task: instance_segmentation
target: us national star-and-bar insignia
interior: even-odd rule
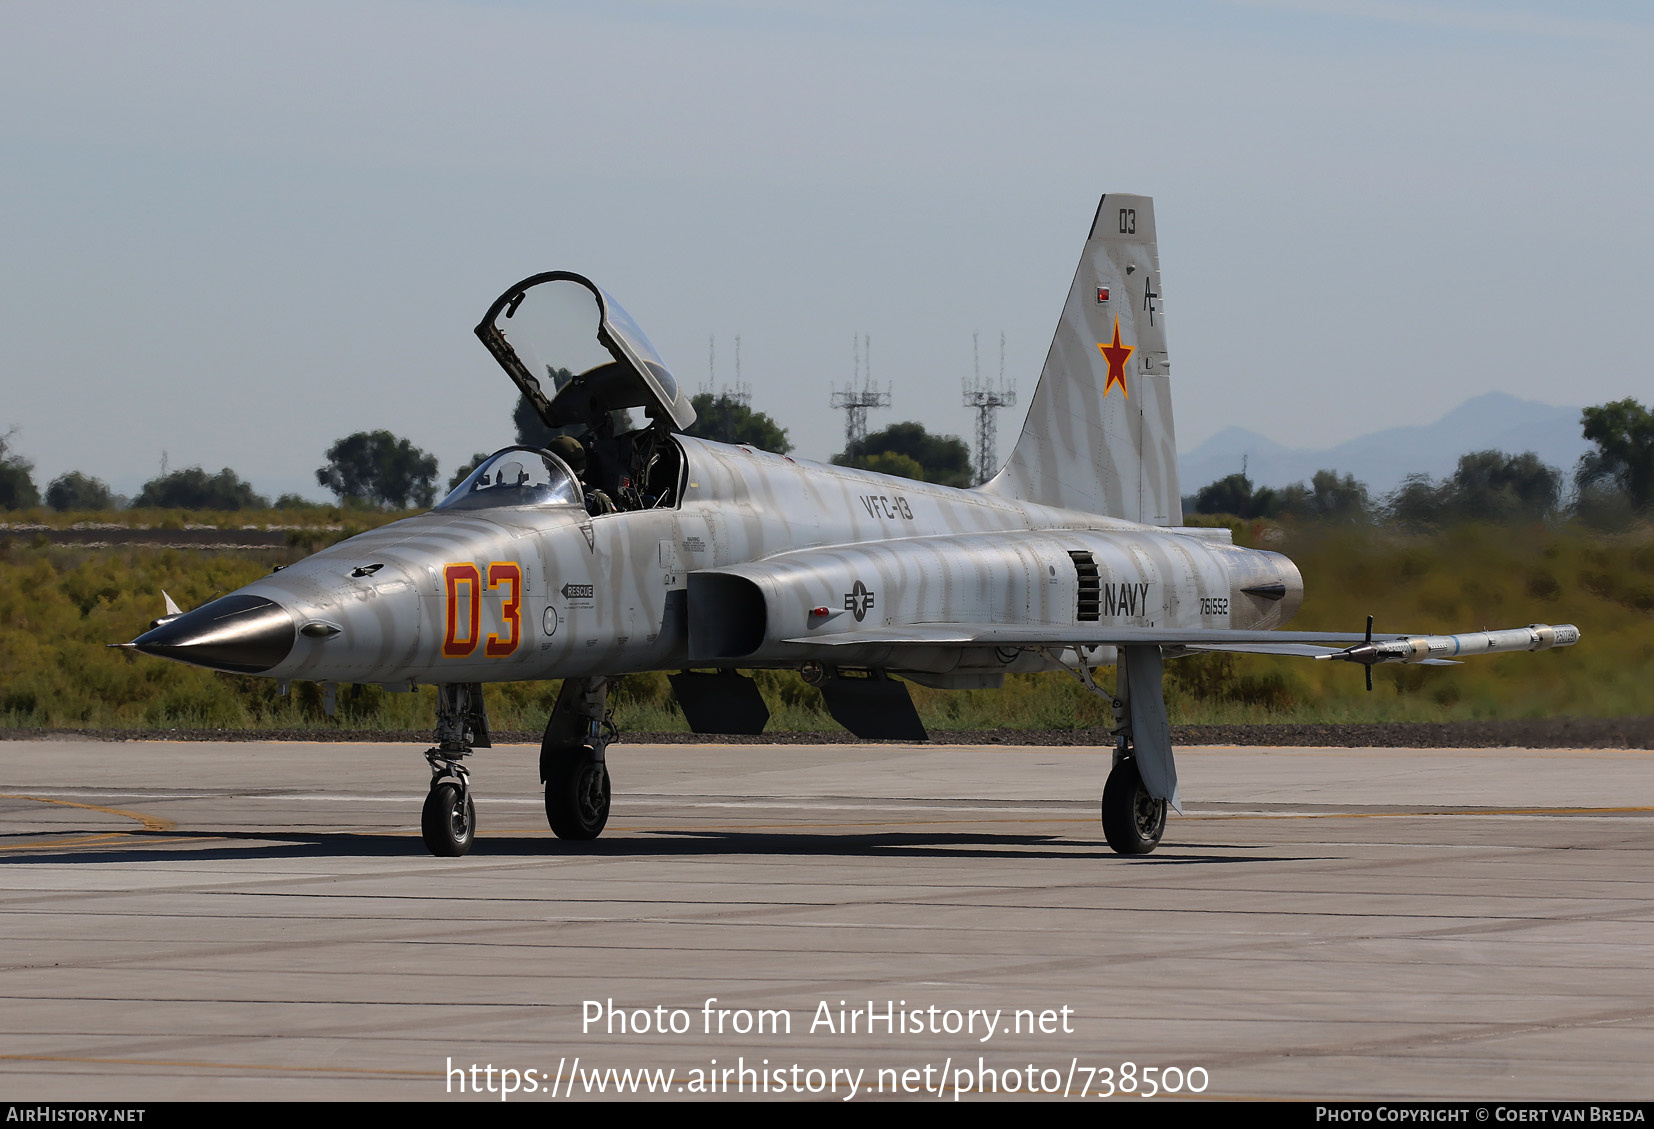
[[[854,584],[852,591],[844,595],[844,608],[851,611],[857,623],[863,621],[868,611],[874,607],[875,601],[875,593],[867,589],[862,581],[858,579]]]
[[[1115,318],[1112,343],[1107,344],[1099,342],[1098,347],[1109,365],[1104,392],[1105,398],[1117,383],[1121,389],[1122,395],[1129,398],[1125,377],[1124,365],[1134,351],[1134,347],[1122,345],[1120,334],[1119,319],[1117,314]]]

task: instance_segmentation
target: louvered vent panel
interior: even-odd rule
[[[1074,564],[1077,576],[1077,620],[1083,622],[1097,622],[1100,617],[1100,576],[1093,555],[1086,551],[1070,551],[1069,554]]]

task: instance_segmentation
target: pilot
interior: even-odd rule
[[[547,449],[567,464],[581,482],[585,495],[586,508],[592,516],[615,512],[619,509],[604,491],[586,485],[586,455],[583,446],[573,437],[565,434],[554,437]]]

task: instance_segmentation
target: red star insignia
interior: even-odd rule
[[[1134,351],[1134,347],[1121,344],[1118,314],[1114,321],[1113,339],[1111,344],[1098,343],[1098,348],[1107,361],[1109,367],[1104,390],[1105,398],[1117,383],[1122,391],[1122,395],[1129,398],[1125,377],[1124,365]]]

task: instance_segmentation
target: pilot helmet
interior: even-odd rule
[[[548,449],[570,467],[577,475],[583,474],[586,466],[586,457],[584,449],[578,440],[568,435],[558,435],[550,443]]]

